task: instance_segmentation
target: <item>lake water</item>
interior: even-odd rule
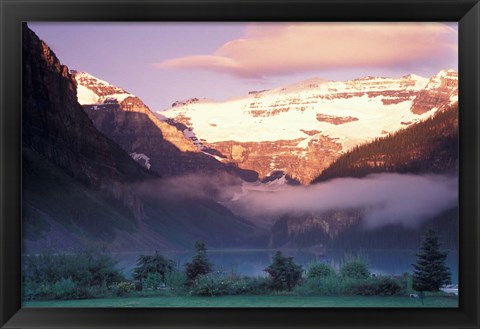
[[[282,251],[285,255],[294,257],[294,262],[305,267],[313,261],[321,262],[330,264],[337,268],[344,262],[346,256],[360,256],[367,260],[372,273],[390,275],[400,275],[406,272],[412,273],[413,269],[411,264],[416,261],[415,250],[367,250],[361,251],[331,250],[327,250],[324,255],[303,251],[286,250]],[[265,276],[266,274],[263,270],[269,265],[276,250],[208,250],[209,260],[214,264],[215,270],[227,272],[234,272],[241,275],[252,276]],[[123,270],[127,276],[130,276],[135,265],[139,253],[117,253],[113,255],[119,261],[119,265]],[[161,254],[170,259],[174,260],[179,268],[183,269],[185,263],[189,262],[196,252],[190,251],[188,252],[165,252]],[[458,284],[458,251],[450,251],[447,260],[447,265],[450,269],[452,274],[452,283]],[[151,252],[142,254],[153,254]]]

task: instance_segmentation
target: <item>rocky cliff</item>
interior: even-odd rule
[[[415,114],[422,114],[433,109],[436,110],[443,109],[447,106],[457,101],[458,101],[458,73],[454,70],[443,70],[439,74],[432,76],[425,88],[418,92],[412,102],[411,111]]]
[[[44,157],[90,188],[103,191],[129,209],[134,218],[138,221],[142,219],[142,206],[138,199],[129,189],[128,184],[146,179],[153,176],[134,161],[116,144],[99,132],[93,125],[77,101],[76,92],[76,85],[66,66],[62,65],[52,50],[25,25],[23,26],[22,63],[23,76],[22,83],[22,137],[23,147],[31,150]]]
[[[72,76],[75,80],[78,87],[78,91],[77,95],[79,103],[85,106],[90,110],[100,109],[101,104],[114,100],[119,104],[119,108],[127,112],[143,113],[155,126],[161,130],[163,139],[169,142],[183,152],[194,151],[198,151],[192,141],[184,136],[178,129],[161,120],[137,97],[129,93],[123,89],[93,76],[85,72],[81,72],[72,70]]]
[[[236,164],[222,163],[210,154],[202,152],[191,139],[186,137],[178,128],[161,119],[151,111],[140,99],[117,87],[111,85],[86,73],[75,71],[73,76],[81,88],[90,92],[90,96],[86,97],[84,92],[78,96],[78,100],[83,103],[84,109],[97,128],[116,142],[134,158],[138,160],[152,170],[166,177],[199,172],[213,174],[224,172],[238,176],[249,181],[256,180],[258,176],[254,171],[238,169]],[[85,104],[85,102],[95,102],[92,104]]]

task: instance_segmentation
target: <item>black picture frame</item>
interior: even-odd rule
[[[0,249],[0,327],[5,328],[228,328],[465,328],[479,328],[480,265],[479,196],[480,147],[479,142],[480,12],[479,0],[436,0],[408,1],[342,0],[316,1],[300,0],[258,1],[236,0],[225,1],[215,0],[129,0],[107,1],[79,0],[0,0],[1,26],[1,56],[0,121],[1,127],[0,170]],[[67,308],[21,308],[21,55],[21,21],[415,21],[459,21],[459,95],[460,149],[459,181],[460,227],[459,272],[459,308],[445,309],[305,308],[222,308],[131,308],[127,309],[87,308],[81,309]]]

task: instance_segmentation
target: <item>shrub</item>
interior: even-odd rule
[[[49,283],[53,283],[62,279],[71,278],[77,285],[84,286],[100,286],[106,282],[107,284],[122,280],[123,276],[116,267],[117,262],[108,255],[103,253],[84,252],[77,254],[43,254],[25,257],[25,264],[23,273],[25,281],[39,283],[45,282]]]
[[[173,272],[169,272],[165,273],[165,277],[164,281],[166,286],[174,290],[180,290],[184,288],[186,281],[186,276],[184,273],[177,271],[171,271]]]
[[[137,261],[136,266],[133,271],[133,278],[137,281],[142,282],[146,279],[148,275],[152,274],[156,274],[159,276],[159,280],[163,282],[165,278],[165,274],[170,272],[174,270],[174,261],[165,258],[157,251],[155,251],[154,255],[139,255]]]
[[[322,263],[318,263],[314,262],[309,265],[309,266],[307,270],[307,275],[306,273],[307,278],[317,278],[326,277],[330,276],[335,275],[335,271],[330,265]]]
[[[43,254],[25,257],[23,271],[24,298],[29,300],[34,299],[60,299],[89,298],[105,294],[107,286],[123,280],[123,276],[116,267],[117,262],[107,254],[103,253],[96,253],[92,251],[88,251],[77,254]]]
[[[289,291],[298,283],[301,278],[302,274],[302,266],[298,265],[293,262],[293,257],[288,257],[284,256],[280,251],[277,251],[273,258],[271,265],[264,270],[266,272],[270,275],[272,287],[275,290],[285,290]]]
[[[51,294],[57,299],[73,299],[77,297],[77,291],[76,286],[72,279],[70,278],[66,279],[62,278],[61,280],[55,282],[51,287]]]
[[[377,279],[377,295],[386,296],[397,295],[401,293],[405,290],[399,281],[391,277],[381,277]]]
[[[192,288],[191,293],[192,295],[205,296],[213,296],[226,295],[230,294],[230,283],[226,281],[221,280],[217,280],[207,275],[201,275],[197,277],[197,278]]]
[[[117,296],[127,296],[134,291],[135,291],[135,284],[133,283],[122,281],[123,282],[116,283],[111,286],[110,287],[111,292]]]
[[[400,281],[392,277],[377,277],[356,279],[345,276],[331,275],[324,277],[318,277],[308,278],[300,285],[296,287],[295,292],[300,295],[323,295],[327,296],[336,295],[351,295],[374,296],[388,296],[397,295],[405,291]]]
[[[402,282],[404,282],[405,290],[406,288],[406,293],[410,294],[415,292],[413,289],[413,280],[412,276],[407,273],[403,275]]]
[[[363,260],[359,259],[355,260],[351,260],[344,263],[340,270],[341,275],[346,278],[359,279],[364,279],[369,278],[370,274],[367,263]]]
[[[145,289],[157,290],[162,286],[163,282],[161,275],[158,273],[148,273],[146,277],[143,279],[142,284],[142,288]]]
[[[304,283],[300,285],[295,289],[295,293],[302,295],[324,295],[328,296],[337,295],[347,295],[349,292],[349,286],[353,280],[351,279],[335,275],[329,275],[331,276],[319,277],[307,278]]]
[[[231,285],[231,294],[238,295],[244,294],[251,295],[256,295],[267,294],[271,292],[271,280],[268,278],[264,278],[260,277],[256,278],[252,277],[244,277],[232,282]]]
[[[259,278],[245,277],[241,278],[237,277],[216,277],[213,275],[200,275],[197,279],[194,285],[191,286],[190,294],[194,295],[203,296],[237,295],[257,295],[266,294],[271,292],[271,280],[267,278]]]
[[[355,295],[370,296],[389,296],[396,295],[400,294],[403,290],[399,282],[391,277],[378,277],[374,278],[359,280],[351,285],[350,292]]]

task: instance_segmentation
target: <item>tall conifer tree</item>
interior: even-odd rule
[[[448,252],[444,252],[440,250],[440,244],[439,237],[433,229],[428,229],[424,237],[421,248],[421,252],[417,256],[417,262],[412,264],[414,268],[413,279],[413,288],[417,291],[421,292],[430,291],[438,291],[441,286],[451,282],[451,274],[449,269],[445,263]]]

